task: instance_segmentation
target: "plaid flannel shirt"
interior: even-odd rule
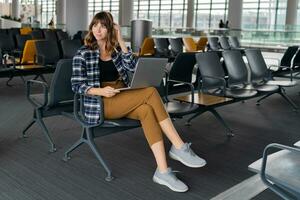
[[[93,87],[100,87],[101,82],[100,77],[99,61],[100,55],[99,50],[90,50],[87,46],[82,46],[77,52],[73,59],[72,75],[71,79],[72,89],[75,93],[86,94],[89,89]],[[112,54],[112,60],[120,76],[123,80],[126,85],[130,84],[129,83],[129,79],[128,72],[134,72],[136,63],[136,59],[128,47],[129,52],[127,53],[122,52],[119,46]],[[84,97],[84,113],[87,123],[91,125],[97,124],[99,120],[101,109],[100,104],[97,98],[89,97]]]

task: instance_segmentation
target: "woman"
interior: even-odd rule
[[[197,156],[191,149],[189,144],[183,142],[173,125],[164,107],[160,97],[155,88],[151,87],[141,89],[122,91],[121,93],[118,89],[128,84],[128,72],[134,72],[135,68],[136,60],[130,49],[126,47],[121,35],[119,26],[113,22],[113,18],[111,14],[107,12],[101,12],[95,15],[89,26],[89,31],[85,39],[85,45],[79,49],[73,60],[72,88],[74,92],[91,95],[102,96],[104,104],[104,117],[107,119],[116,119],[124,117],[140,120],[147,140],[156,159],[157,167],[153,177],[153,181],[160,184],[168,186],[172,190],[178,192],[184,192],[188,190],[188,187],[174,175],[171,169],[167,165],[162,134],[163,131],[172,144],[171,150],[169,152],[170,157],[181,162],[190,167],[201,167],[206,164],[205,160]],[[100,104],[96,98],[89,97],[85,97],[84,101],[85,111],[85,116],[89,124],[96,124],[99,119],[100,113]]]

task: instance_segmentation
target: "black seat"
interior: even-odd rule
[[[57,31],[56,33],[58,40],[59,41],[63,40],[67,40],[70,39],[68,33],[63,31]]]
[[[35,30],[33,30],[30,34],[32,38],[32,39],[39,40],[40,39],[44,39],[43,31],[39,29]]]
[[[296,85],[297,83],[296,81],[286,80],[280,80],[278,81],[273,79],[272,75],[268,69],[265,62],[260,50],[256,49],[246,49],[245,52],[249,65],[251,72],[252,81],[255,82],[263,83],[264,85],[275,86],[279,87],[279,90],[276,92],[278,93],[292,106],[294,110],[297,110],[298,108],[292,100],[287,96],[285,92],[284,87],[292,87]],[[271,93],[263,97],[257,101],[258,103],[269,96],[273,94]]]
[[[8,34],[7,29],[0,29],[0,34]]]
[[[274,75],[272,76],[285,77],[287,76],[285,75],[289,75],[291,80],[293,79],[294,68],[299,64],[300,56],[300,51],[298,51],[299,46],[289,46],[284,53],[284,54],[281,59],[275,58],[267,58],[270,59],[274,59],[278,61],[278,65],[271,65],[271,69],[274,69],[272,74]],[[293,64],[292,62],[293,60]]]
[[[169,42],[167,38],[154,38],[154,40],[156,51],[157,56],[161,57],[165,57],[169,58],[170,57]]]
[[[195,53],[179,53],[176,58],[169,73],[165,88],[166,88],[165,96],[166,100],[165,106],[167,110],[171,117],[176,118],[180,118],[185,115],[193,113],[199,107],[194,104],[194,99],[192,98],[191,103],[187,103],[176,101],[171,101],[167,98],[169,94],[176,94],[184,92],[190,92],[194,98],[194,86],[192,82],[192,76],[193,72],[196,62],[195,57]],[[188,86],[187,88],[181,86]],[[179,86],[174,86],[177,84]]]
[[[225,79],[225,73],[223,67],[220,62],[220,59],[217,52],[206,52],[204,53],[200,53],[196,54],[197,63],[201,74],[202,80],[202,89],[204,92],[216,95],[231,97],[231,98],[244,99],[252,97],[256,95],[258,91],[236,87],[237,85],[242,86],[245,81],[247,81],[247,71],[244,69],[237,69],[229,68],[230,64],[226,64],[228,71],[229,78],[227,83]],[[227,86],[228,83],[228,87]]]
[[[18,50],[22,52],[24,48],[26,41],[31,39],[31,35],[16,35],[17,47]]]
[[[13,51],[15,50],[15,46],[13,41],[11,37],[7,34],[0,34],[0,52],[3,54],[1,55],[8,54],[13,56]]]
[[[80,40],[78,39],[76,40],[62,40],[61,43],[62,50],[63,54],[63,58],[73,58],[73,57],[77,51],[81,46],[82,45]]]
[[[242,55],[240,51],[236,50],[226,50],[222,52],[223,59],[224,57],[225,66],[227,70],[228,74],[228,79],[227,83],[229,88],[233,88],[227,92],[233,92],[236,88],[247,93],[245,96],[251,97],[256,95],[257,93],[257,89],[255,88],[251,89],[247,89],[247,87],[245,87],[249,84],[248,77],[248,71],[246,66],[242,58]],[[272,92],[274,88],[270,88]],[[276,90],[279,88],[275,88]]]
[[[239,41],[237,37],[235,36],[229,36],[229,43],[231,47],[232,48],[237,49],[241,48],[240,42]]]
[[[182,38],[170,38],[168,39],[171,47],[171,55],[174,57],[176,57],[178,54],[183,52],[183,43]]]
[[[248,169],[256,173],[260,174],[261,179],[268,187],[270,189],[282,198],[286,200],[293,200],[300,199],[300,150],[299,146],[292,147],[284,145],[274,143],[268,145],[264,150],[263,154],[263,158],[255,162],[248,166]],[[280,149],[280,151],[270,154],[269,153],[274,149]]]
[[[76,31],[78,32],[72,36],[74,37],[71,39],[77,40],[75,39],[79,39],[83,45],[84,41],[84,39],[88,32],[87,31],[79,30],[80,31]]]
[[[220,50],[219,40],[218,37],[208,37],[208,44],[209,50],[216,51]]]
[[[60,58],[60,55],[58,46],[56,41],[41,40],[35,42],[37,53],[37,63],[40,65],[54,67]]]
[[[80,35],[82,42],[88,33],[88,31],[84,30],[80,32],[82,33]]]
[[[20,28],[9,28],[11,29],[7,29],[7,32],[8,34],[11,38],[13,42],[14,46],[14,48],[17,48],[16,37],[16,36],[20,34]]]
[[[48,31],[44,31],[45,40],[53,41],[57,41],[57,37],[55,32],[51,30],[46,30]]]
[[[231,49],[228,39],[228,37],[223,36],[219,37],[219,39],[220,45],[222,49],[227,50]]]
[[[57,64],[57,66],[53,75],[51,83],[49,89],[45,82],[34,80],[28,80],[26,86],[27,84],[27,98],[33,107],[34,112],[33,117],[29,123],[24,129],[22,133],[25,138],[27,136],[26,131],[36,122],[42,129],[43,133],[47,139],[50,145],[50,152],[56,151],[55,145],[43,120],[44,118],[54,116],[61,115],[62,112],[72,112],[73,108],[73,99],[74,93],[72,92],[70,79],[72,74],[72,59],[66,59],[64,60],[60,60]],[[43,94],[32,94],[31,87],[32,84],[37,84],[43,88]]]

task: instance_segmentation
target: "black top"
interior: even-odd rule
[[[100,59],[99,59],[100,77],[100,81],[103,82],[115,81],[119,78],[119,74],[112,60],[107,61],[103,61]]]

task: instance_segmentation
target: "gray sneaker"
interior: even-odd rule
[[[188,186],[177,178],[171,169],[172,168],[168,168],[167,171],[168,172],[162,173],[161,174],[157,168],[156,170],[153,177],[153,181],[159,184],[164,185],[171,189],[172,191],[179,192],[185,192],[188,190]]]
[[[180,162],[189,167],[196,168],[202,167],[206,165],[206,161],[195,154],[191,148],[191,143],[185,143],[180,149],[176,149],[172,144],[172,146],[169,152],[169,155],[172,159],[180,161]]]

